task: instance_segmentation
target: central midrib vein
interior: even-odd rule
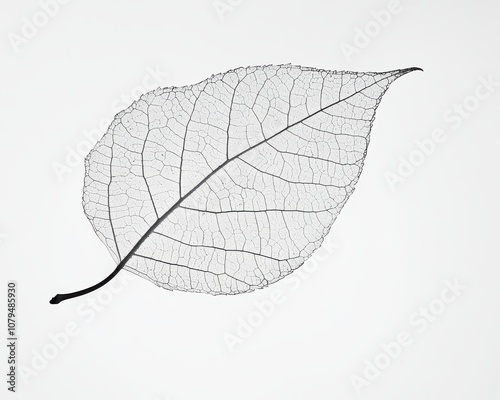
[[[295,126],[325,110],[338,104],[352,97],[377,84],[383,80],[398,74],[402,74],[407,71],[409,73],[412,68],[405,70],[390,71],[395,73],[376,81],[360,90],[355,92],[348,96],[320,109],[313,113],[303,118],[284,128],[266,139],[259,142],[225,161],[211,172],[188,192],[179,198],[180,199],[154,223],[134,246],[118,265],[113,274],[114,275],[119,272],[134,255],[139,248],[157,227],[174,211],[178,208],[180,204],[202,185],[206,182],[219,171],[232,161],[238,158],[264,143],[266,143],[283,132]],[[116,243],[117,249],[118,247],[118,243]]]

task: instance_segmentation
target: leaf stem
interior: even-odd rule
[[[100,282],[86,289],[70,293],[64,294],[58,294],[50,300],[50,304],[58,304],[63,301],[73,298],[81,296],[87,294],[96,290],[103,286],[116,276],[123,266],[121,262],[112,273]]]

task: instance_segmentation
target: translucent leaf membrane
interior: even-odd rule
[[[416,68],[379,73],[335,72],[289,65],[237,68],[190,86],[159,89],[148,93],[117,115],[106,133],[86,159],[86,174],[83,201],[86,215],[118,265],[166,289],[215,294],[236,294],[262,288],[286,276],[301,266],[321,244],[353,190],[362,170],[375,113],[382,96],[393,81]]]

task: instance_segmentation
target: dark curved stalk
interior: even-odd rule
[[[116,268],[110,275],[100,282],[86,289],[70,293],[64,294],[58,294],[50,300],[50,304],[58,304],[63,301],[76,297],[82,296],[91,292],[98,289],[103,286],[116,276],[122,268],[121,262]]]

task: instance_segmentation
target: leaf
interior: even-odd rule
[[[240,68],[216,75],[191,86],[164,88],[149,92],[117,115],[106,133],[86,158],[86,173],[83,203],[86,215],[118,266],[108,278],[89,289],[52,298],[52,304],[92,291],[106,283],[123,268],[149,280],[166,289],[215,294],[236,294],[262,288],[284,277],[302,265],[320,245],[352,192],[362,170],[376,109],[388,86],[399,77],[418,68],[412,68],[381,73],[335,72],[289,65]]]

